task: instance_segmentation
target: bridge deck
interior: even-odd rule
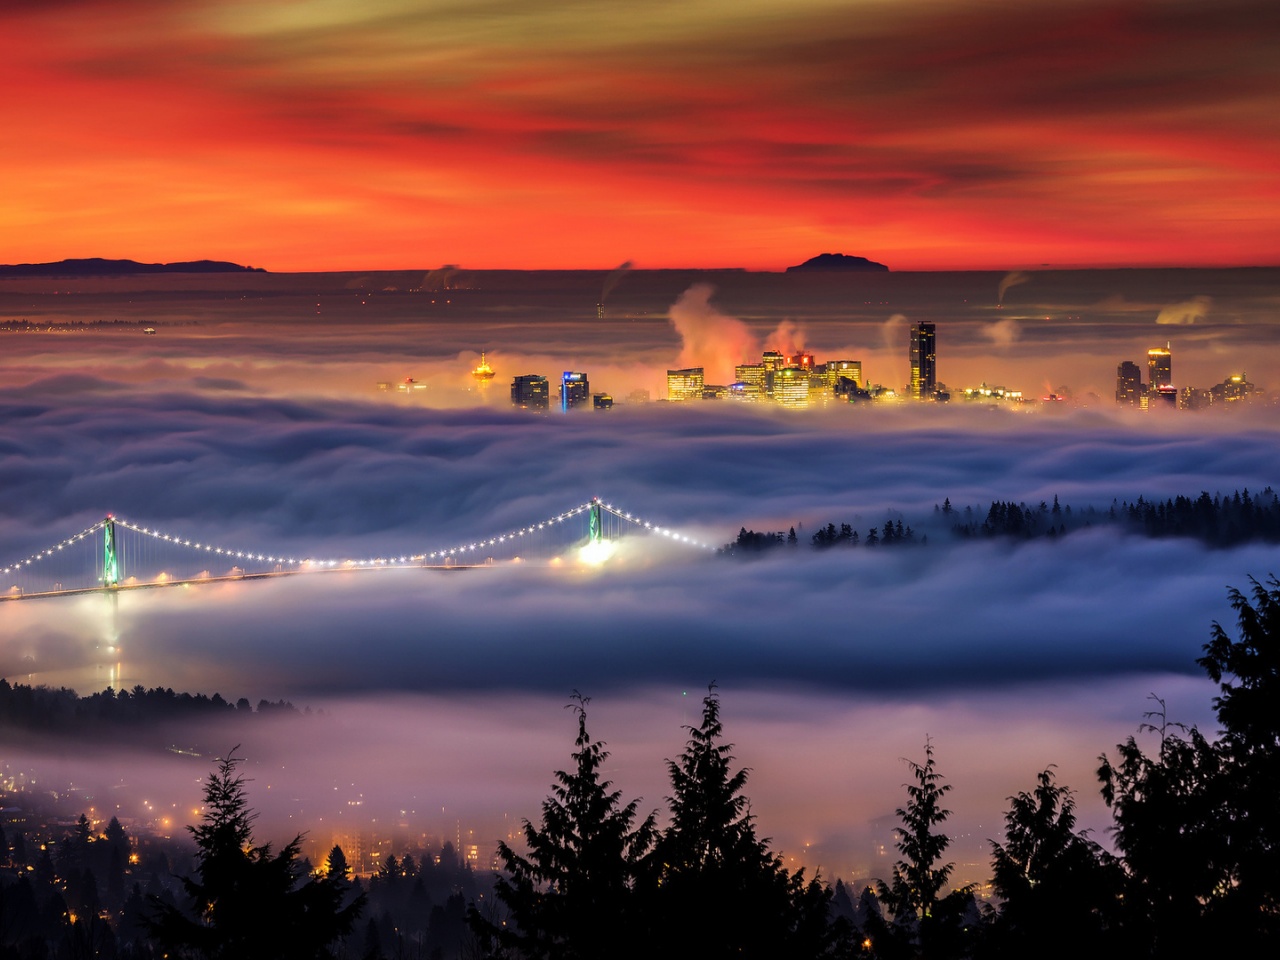
[[[387,571],[395,569],[416,569],[446,571],[465,570],[491,567],[492,563],[452,564],[399,563],[392,565],[358,565],[258,572],[131,583],[123,583],[113,586],[95,586],[62,590],[0,594],[0,602],[24,600],[56,598],[92,594],[109,594],[149,589],[243,581],[248,581],[305,575]]]

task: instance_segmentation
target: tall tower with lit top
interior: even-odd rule
[[[1157,393],[1161,387],[1171,386],[1173,382],[1171,371],[1171,343],[1167,343],[1165,348],[1153,348],[1148,351],[1148,392],[1153,395]]]
[[[912,399],[918,400],[932,398],[936,391],[936,344],[935,325],[931,323],[917,323],[912,325],[910,333],[909,359],[911,372],[910,393]]]

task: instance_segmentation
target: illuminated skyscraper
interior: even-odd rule
[[[829,382],[833,386],[839,378],[843,377],[854,382],[860,387],[864,386],[862,367],[862,362],[855,360],[828,360],[825,365],[825,373]]]
[[[737,382],[749,385],[754,388],[753,393],[756,397],[767,395],[768,391],[769,373],[761,362],[760,364],[743,364],[735,366],[735,377]]]
[[[703,399],[704,379],[704,368],[700,367],[667,370],[667,400],[674,402],[698,400]]]
[[[1148,393],[1155,395],[1161,387],[1172,385],[1173,381],[1171,373],[1171,345],[1167,343],[1165,348],[1153,348],[1148,351]]]
[[[776,371],[773,376],[773,400],[782,406],[797,408],[807,407],[809,403],[809,373],[803,369],[798,367],[785,367]]]
[[[1142,390],[1141,371],[1137,364],[1130,361],[1124,361],[1118,365],[1117,374],[1116,403],[1137,406],[1141,403]]]
[[[562,375],[561,392],[561,409],[566,412],[575,407],[589,405],[591,397],[588,379],[586,373],[566,371]]]
[[[863,361],[857,360],[828,360],[822,367],[823,386],[830,392],[835,393],[837,385],[843,377],[859,388],[863,387]]]
[[[935,325],[930,323],[916,323],[911,326],[909,357],[911,373],[910,394],[913,399],[931,399],[936,391],[936,358]]]
[[[527,409],[537,409],[546,410],[549,406],[549,387],[547,379],[543,376],[537,375],[524,375],[515,377],[512,382],[511,391],[511,401],[513,405]]]
[[[1242,374],[1229,377],[1220,384],[1216,385],[1210,389],[1210,395],[1213,403],[1238,403],[1250,399],[1258,392],[1257,387]]]

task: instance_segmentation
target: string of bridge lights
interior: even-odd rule
[[[501,535],[428,553],[381,557],[336,559],[300,558],[227,548],[186,538],[117,517],[105,518],[82,531],[48,548],[0,569],[3,574],[18,572],[73,545],[98,532],[109,522],[138,534],[166,543],[223,558],[291,565],[301,568],[376,567],[382,566],[419,565],[431,560],[448,561],[486,547],[512,544],[589,511],[596,501],[588,501],[560,514]],[[615,518],[676,542],[699,548],[710,549],[707,545],[667,527],[656,524],[600,500],[599,506]]]
[[[82,531],[60,542],[0,569],[0,573],[7,574],[19,572],[42,560],[55,556],[59,552],[83,540],[100,530],[106,524],[106,519],[99,521]]]
[[[617,518],[642,527],[651,532],[678,542],[704,549],[715,549],[710,546],[681,534],[671,529],[655,525],[628,512],[624,512],[608,503],[601,502],[602,508]]]

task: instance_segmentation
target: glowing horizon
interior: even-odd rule
[[[825,251],[865,256],[901,271],[1056,266],[1240,266],[1280,263],[1280,182],[1276,179],[1279,28],[1262,0],[1207,7],[1182,2],[1139,8],[1109,0],[1064,0],[1030,9],[959,0],[904,4],[807,0],[797,4],[700,2],[678,6],[544,2],[515,10],[507,5],[385,0],[352,7],[327,0],[204,0],[178,8],[148,0],[67,0],[0,13],[12,52],[0,72],[11,95],[0,108],[14,145],[0,161],[4,182],[22,185],[0,201],[0,262],[39,262],[86,256],[157,261],[224,259],[277,271],[412,269],[457,262],[473,269],[606,269],[627,258],[644,267],[781,269]]]

